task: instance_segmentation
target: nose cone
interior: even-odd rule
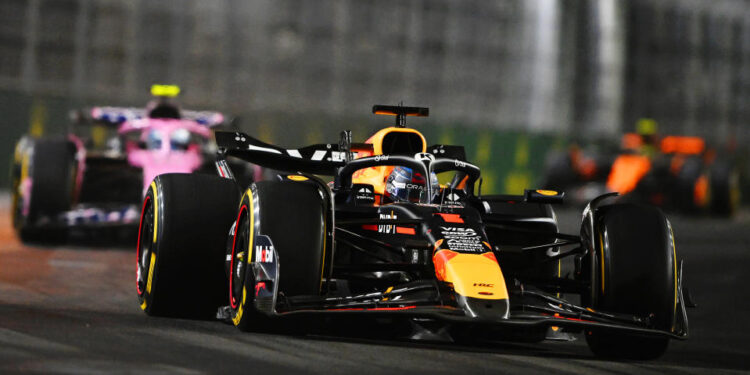
[[[507,319],[509,318],[509,301],[507,298],[503,299],[496,299],[492,300],[488,299],[483,299],[468,297],[457,295],[457,300],[458,304],[465,312],[470,317],[488,320]]]
[[[493,253],[489,252],[478,254],[461,253],[444,249],[436,252],[433,259],[437,279],[452,284],[454,290],[460,295],[480,299],[507,299],[508,295],[503,275],[499,265]]]
[[[436,252],[433,259],[437,279],[447,283],[452,286],[460,306],[464,309],[467,315],[494,320],[499,318],[506,319],[509,315],[508,293],[501,269],[493,253],[489,252],[478,254],[462,253],[443,249]]]

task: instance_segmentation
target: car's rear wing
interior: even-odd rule
[[[395,127],[405,127],[405,117],[410,116],[425,117],[429,116],[429,108],[423,107],[411,107],[384,105],[375,105],[372,109],[372,113],[379,115],[391,115],[396,116],[396,120]]]
[[[372,111],[373,113],[379,115],[412,116],[425,117],[429,116],[429,108],[423,107],[407,107],[401,106],[379,105],[374,105]]]
[[[316,144],[296,149],[288,149],[267,143],[241,132],[216,131],[216,144],[222,154],[239,158],[262,167],[291,172],[302,172],[332,176],[336,174],[338,169],[347,164],[346,149],[350,150],[352,154],[351,159],[372,155],[372,145],[364,143],[353,143],[342,149],[340,144],[332,143]],[[433,154],[436,158],[455,159],[466,162],[466,153],[463,146],[441,145],[434,145],[427,148],[427,152]]]
[[[266,143],[241,132],[224,132],[220,131],[215,133],[216,142],[220,152],[226,155],[236,157],[263,167],[285,171],[309,173],[332,176],[336,174],[338,168],[342,167],[346,164],[344,152],[339,151],[339,146],[335,144],[323,144],[313,145],[298,149],[286,149]]]
[[[71,111],[70,115],[71,119],[74,124],[100,124],[117,126],[125,122],[148,117],[145,109],[132,107],[115,107],[105,106],[103,107],[93,107],[85,109]],[[195,122],[208,127],[215,127],[225,124],[225,117],[221,112],[208,111],[180,110],[181,119]]]
[[[267,143],[241,132],[233,132],[217,131],[215,135],[217,145],[223,154],[240,158],[263,167],[285,171],[310,173],[333,176],[337,173],[337,169],[346,165],[346,152],[342,150],[340,145],[332,143],[324,144],[316,144],[297,149],[287,149]],[[465,151],[462,146],[444,145],[432,145],[426,150],[438,158],[457,159],[461,161],[466,161]],[[349,148],[353,154],[351,158],[356,159],[361,156],[367,156],[372,155],[372,144],[352,143]]]

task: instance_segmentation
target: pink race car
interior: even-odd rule
[[[74,111],[72,129],[64,136],[38,138],[24,137],[17,143],[12,168],[12,213],[14,226],[20,238],[26,242],[63,242],[74,228],[78,229],[137,228],[142,196],[155,176],[166,173],[215,173],[214,158],[216,151],[211,129],[225,124],[224,115],[214,112],[182,111],[163,97],[144,109],[112,107],[96,107],[86,111]],[[249,180],[259,176],[260,169],[252,166],[241,178]]]

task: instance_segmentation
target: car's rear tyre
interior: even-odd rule
[[[683,163],[676,177],[676,187],[674,202],[675,208],[687,213],[695,213],[700,210],[705,209],[708,203],[707,193],[705,187],[704,161],[698,157],[689,156]]]
[[[166,174],[155,177],[144,199],[139,228],[137,255],[137,289],[140,306],[149,315],[194,318],[208,318],[216,315],[217,309],[227,301],[227,283],[224,271],[224,249],[239,199],[239,192],[233,181],[214,176],[194,174]]]
[[[616,204],[602,207],[597,211],[598,221],[595,235],[596,247],[596,273],[591,281],[594,291],[593,308],[605,311],[629,314],[649,318],[653,329],[671,332],[675,321],[677,296],[675,250],[671,226],[661,211],[655,207],[629,204]],[[662,355],[667,347],[669,339],[665,337],[639,336],[611,331],[594,329],[586,331],[586,341],[594,354],[601,357],[631,359],[653,359]]]
[[[229,250],[230,304],[233,322],[240,330],[249,331],[261,329],[269,325],[268,317],[255,309],[256,285],[251,263],[261,261],[255,243],[260,235],[269,237],[278,256],[279,270],[279,293],[286,296],[307,295],[316,295],[320,293],[327,245],[326,223],[328,208],[316,185],[309,181],[298,182],[292,181],[263,181],[252,184],[243,196],[237,218],[235,237]]]
[[[549,189],[555,189],[560,191],[564,191],[577,182],[576,173],[572,166],[570,152],[566,150],[567,151],[552,151],[545,162],[545,171],[543,179],[542,188]]]
[[[741,201],[740,190],[741,192],[739,171],[733,167],[732,163],[726,160],[718,160],[712,166],[710,170],[710,192],[711,190],[710,204],[711,212],[716,215],[728,217],[733,215],[736,211]]]
[[[63,138],[42,138],[34,140],[27,139],[28,145],[18,150],[12,173],[13,183],[12,211],[14,227],[23,242],[32,243],[56,243],[65,242],[67,231],[62,224],[56,221],[58,215],[70,209],[74,198],[76,169],[74,144]]]

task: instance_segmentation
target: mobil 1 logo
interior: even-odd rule
[[[269,263],[273,263],[274,259],[275,250],[271,241],[270,238],[264,235],[258,235],[255,239],[255,252],[253,262]]]

